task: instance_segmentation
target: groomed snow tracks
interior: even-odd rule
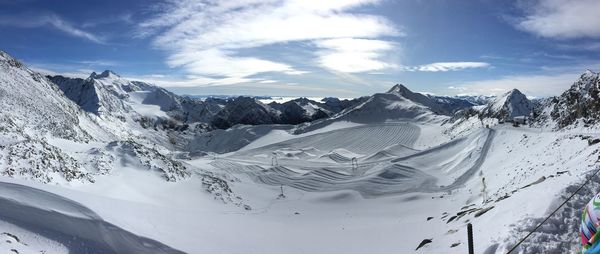
[[[225,158],[213,162],[212,166],[231,173],[243,173],[249,175],[254,181],[269,185],[277,186],[284,185],[307,191],[318,192],[348,190],[356,191],[365,197],[373,197],[414,192],[436,192],[450,190],[461,186],[472,177],[480,168],[486,157],[494,136],[494,131],[489,129],[441,145],[424,151],[412,151],[409,156],[400,157],[391,155],[379,157],[383,160],[372,161],[368,160],[360,162],[357,170],[353,168],[343,155],[338,156],[334,153],[329,153],[340,163],[316,163],[315,161],[293,160],[285,165],[273,166],[258,162],[254,163],[250,160],[233,160],[237,158],[251,159],[251,155],[239,157],[235,155],[230,160]],[[284,146],[296,146],[296,149],[302,149],[304,145],[313,147],[320,150],[342,148],[354,152],[359,148],[364,148],[375,154],[390,147],[390,143],[377,145],[368,137],[372,137],[383,143],[386,136],[395,142],[414,143],[418,130],[403,127],[395,129],[388,125],[380,125],[375,128],[371,127],[355,128],[340,130],[338,134],[334,132],[313,135],[255,149],[252,153],[268,154],[270,149],[277,149]],[[356,137],[349,141],[335,139],[360,134],[366,137]],[[367,134],[367,130],[377,130],[381,133]],[[403,137],[395,138],[391,134],[384,131],[389,131]],[[444,186],[440,184],[441,179],[449,183]],[[437,166],[440,160],[446,161],[443,165]],[[447,165],[455,165],[450,168],[439,168]],[[344,144],[351,147],[342,147]]]
[[[351,152],[364,155],[376,153],[390,146],[400,144],[411,147],[420,135],[420,128],[414,124],[406,123],[392,123],[388,124],[380,124],[359,126],[310,135],[308,136],[291,139],[278,143],[241,152],[235,155],[250,155],[264,153],[270,154],[273,151],[281,149],[297,149],[316,148],[323,152],[331,151],[335,149],[345,149]]]

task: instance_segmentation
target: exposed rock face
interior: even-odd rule
[[[94,83],[80,78],[69,78],[61,76],[46,76],[59,87],[67,97],[79,105],[83,110],[97,114],[100,107],[100,102],[95,89]]]
[[[339,98],[329,97],[322,99],[321,101],[325,108],[332,112],[336,113],[340,112],[345,109],[353,107],[364,102],[368,100],[369,96],[365,96],[361,97],[350,100],[347,99],[341,100]]]
[[[1,175],[13,177],[17,176],[45,183],[49,183],[58,179],[63,179],[67,181],[79,180],[93,182],[91,175],[87,173],[80,163],[60,149],[49,144],[42,140],[23,140],[0,148],[6,151],[5,155],[0,154],[0,164],[6,165],[0,172]]]
[[[562,95],[551,100],[552,105],[551,118],[556,121],[560,128],[564,127],[573,123],[578,119],[582,119],[585,124],[596,124],[600,118],[600,81],[599,74],[588,70],[566,91]]]
[[[152,171],[159,172],[166,181],[176,181],[190,176],[191,174],[187,169],[185,165],[179,161],[174,160],[162,154],[155,149],[147,147],[134,141],[115,141],[107,145],[107,151],[114,152],[115,157],[127,158],[130,161],[137,161],[139,165]]]
[[[468,100],[455,97],[443,96],[427,96],[433,101],[448,112],[452,114],[453,114],[459,111],[480,104],[474,104]]]
[[[240,97],[233,99],[224,99],[208,98],[204,101],[177,95],[167,90],[144,82],[132,81],[123,78],[111,71],[107,70],[100,74],[92,73],[88,79],[70,78],[59,76],[48,76],[49,79],[56,83],[66,96],[86,111],[102,117],[115,117],[124,122],[128,115],[145,126],[152,126],[165,120],[152,120],[145,116],[140,117],[129,104],[136,103],[147,105],[156,105],[170,117],[182,124],[207,123],[217,128],[225,129],[237,124],[257,125],[274,123],[281,124],[298,124],[328,117],[346,108],[357,104],[356,100],[345,100],[331,99],[323,103],[301,98],[280,104],[274,102],[268,105],[264,105],[254,98],[246,97]]]
[[[216,114],[211,123],[218,128],[226,129],[236,124],[247,124],[251,125],[262,124],[271,124],[279,122],[271,108],[258,101],[253,98],[241,96],[230,101],[227,104],[223,109]]]
[[[463,100],[468,102],[474,105],[485,105],[494,101],[497,97],[492,95],[459,95],[455,96],[452,96],[452,98]]]
[[[278,111],[279,122],[287,124],[298,124],[328,117],[335,113],[339,112],[338,108],[327,109],[329,108],[326,104],[317,102],[306,98],[300,98],[280,104],[274,102],[269,104],[269,106]]]
[[[113,116],[121,118],[125,115],[132,111],[131,107],[125,103],[129,96],[129,92],[141,90],[139,86],[124,79],[108,70],[100,74],[92,73],[89,78],[85,79],[75,78],[69,78],[61,76],[47,76],[51,81],[57,84],[67,97],[79,105],[82,109],[86,111],[102,117],[106,117]]]

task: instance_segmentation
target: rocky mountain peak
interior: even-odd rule
[[[515,88],[513,88],[513,89],[505,93],[505,94],[509,96],[507,97],[520,96],[524,94],[519,90]]]
[[[386,92],[388,93],[392,93],[402,95],[404,95],[408,93],[413,93],[408,88],[401,84],[395,84],[391,89]]]
[[[0,50],[0,63],[5,63],[9,65],[15,67],[20,68],[24,65],[4,51]]]
[[[587,76],[595,75],[599,74],[595,72],[590,69],[586,69],[586,71],[581,75],[583,76]]]
[[[512,89],[496,99],[496,100],[487,105],[482,114],[487,117],[491,117],[503,120],[510,120],[514,117],[521,116],[529,116],[533,109],[533,105],[529,99],[521,92],[517,89]]]
[[[594,72],[590,70],[586,70],[572,86],[560,96],[555,99],[555,102],[551,115],[554,120],[558,123],[559,127],[564,127],[573,123],[578,119],[582,119],[587,124],[595,124],[600,116],[600,74]]]
[[[111,70],[106,70],[99,74],[98,74],[95,72],[93,72],[90,76],[91,79],[100,79],[105,78],[116,77],[116,78],[120,77],[120,76]]]

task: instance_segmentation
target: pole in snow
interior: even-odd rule
[[[280,196],[279,194],[278,199],[283,199],[287,197],[284,195],[283,189],[283,185],[280,186],[281,191]]]
[[[467,228],[468,244],[469,254],[474,254],[473,239],[473,233],[472,224],[470,223],[468,223]]]

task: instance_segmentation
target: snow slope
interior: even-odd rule
[[[27,228],[32,228],[37,232],[43,232],[48,238],[59,239],[64,243],[68,240],[69,244],[65,246],[70,252],[79,253],[174,253],[183,253],[153,240],[135,235],[103,220],[101,217],[81,204],[57,195],[26,186],[12,183],[0,183],[0,201],[2,205],[0,209],[3,219]]]
[[[80,108],[61,93],[57,86],[41,75],[32,71],[4,52],[0,50],[0,106],[3,110],[0,113],[2,120],[1,126],[10,125],[24,133],[33,132],[45,133],[62,138],[84,141],[96,138],[102,138],[106,135],[86,116]],[[80,126],[85,124],[86,128]]]
[[[511,120],[515,117],[520,116],[524,116],[529,117],[533,109],[532,103],[528,100],[526,96],[516,89],[513,89],[491,102],[483,109],[481,113],[484,117],[488,117],[495,118],[506,121],[507,120]]]
[[[330,98],[320,102],[303,99],[290,102],[290,121],[322,111],[333,116],[297,125],[277,124],[284,109],[262,104],[251,98],[197,102],[149,85],[123,79],[111,71],[92,75],[86,80],[65,80],[58,86],[2,52],[0,62],[0,171],[0,251],[28,253],[254,253],[466,253],[466,223],[475,225],[475,253],[504,253],[571,193],[597,165],[600,137],[594,129],[564,128],[558,130],[500,124],[499,120],[531,113],[533,107],[519,91],[512,91],[469,114],[448,115],[461,103],[415,93],[400,84],[386,92],[354,100],[341,101]],[[578,246],[577,230],[581,207],[600,187],[595,181],[518,249],[519,253],[576,253]],[[542,104],[544,113],[554,122],[549,105],[560,105],[561,117],[587,122],[595,116],[578,114],[569,94]],[[595,74],[586,74],[573,90],[594,105]],[[205,123],[217,114],[228,129],[211,130]],[[237,123],[270,123],[253,126]]]
[[[276,219],[280,210],[298,214],[286,220],[285,236],[269,238],[282,244],[297,247],[292,253],[327,253],[333,246],[347,253],[389,253],[390,248],[402,253],[411,253],[423,239],[432,239],[432,243],[420,249],[415,253],[466,253],[466,222],[474,223],[476,239],[476,253],[501,253],[531,228],[512,223],[528,223],[545,214],[561,200],[562,190],[582,181],[582,176],[593,168],[597,155],[597,147],[591,146],[576,133],[539,132],[539,130],[499,125],[490,130],[482,128],[468,135],[410,155],[402,155],[392,158],[385,157],[375,163],[368,157],[359,161],[358,171],[354,172],[351,163],[343,160],[316,163],[309,157],[300,157],[297,152],[291,157],[280,157],[274,167],[269,160],[248,157],[248,151],[217,158],[210,164],[240,177],[273,186],[271,197],[276,203],[269,205],[269,220]],[[547,237],[525,243],[531,250],[524,252],[577,249],[577,226],[567,230],[550,231],[567,238],[565,245],[539,244],[550,235],[546,233],[537,237]],[[268,145],[250,150],[270,154],[278,145]],[[288,237],[293,235],[315,244],[298,246]],[[577,221],[579,208],[573,207],[564,215]],[[289,150],[311,153],[320,148],[317,144],[313,149],[294,148]],[[303,230],[317,230],[320,234],[299,236]],[[258,252],[277,252],[285,249],[257,248]],[[564,221],[554,220],[550,226],[565,228]],[[285,198],[274,199],[280,193],[279,186],[284,186]],[[318,239],[323,235],[334,235],[326,243]],[[248,200],[254,200],[251,196],[259,194],[247,192]],[[345,133],[344,128],[335,132]]]

